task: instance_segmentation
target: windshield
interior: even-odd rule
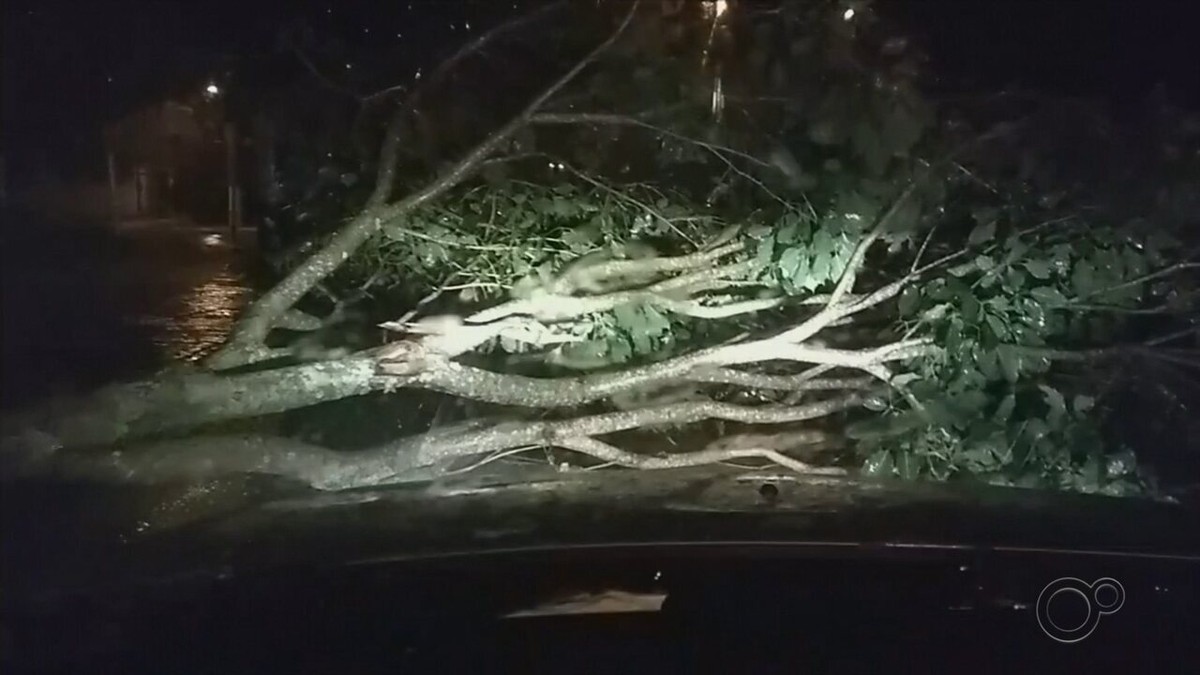
[[[598,2],[122,3],[97,16],[64,2],[5,2],[3,188],[4,477],[78,535],[104,522],[131,536],[243,507],[270,494],[335,495],[351,489],[419,485],[491,471],[509,484],[588,472],[590,489],[619,491],[631,475],[679,470],[746,471],[862,486],[935,483],[1144,500],[1185,500],[1197,480],[1196,436],[1200,100],[1186,38],[1169,11],[1153,3],[1116,4],[835,0]]]

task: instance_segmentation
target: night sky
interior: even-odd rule
[[[399,49],[394,82],[407,82],[418,68],[427,68],[471,37],[531,0],[497,2],[492,0],[405,1],[354,3],[308,0],[260,2],[253,0],[6,0],[4,4],[3,123],[5,152],[19,154],[34,147],[58,154],[93,142],[103,121],[181,86],[194,86],[197,80],[231,62],[288,58],[280,46],[280,34],[290,27],[308,26],[322,43],[341,41],[352,51],[357,47]],[[339,81],[354,79],[342,61],[313,59]]]
[[[3,80],[4,151],[10,156],[35,147],[55,152],[92,143],[102,120],[214,69],[232,57],[244,59],[277,54],[280,29],[300,23],[311,27],[321,40],[338,39],[349,45],[388,45],[404,54],[395,67],[400,81],[512,11],[513,2],[484,0],[426,0],[353,3],[307,0],[261,2],[253,0],[5,0],[4,5]],[[986,85],[1018,84],[1068,94],[1103,96],[1118,103],[1141,100],[1157,82],[1167,83],[1176,101],[1200,108],[1200,49],[1194,45],[1200,1],[1190,0],[884,0],[876,5],[910,28],[933,54],[940,72]]]

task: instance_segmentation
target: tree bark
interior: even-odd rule
[[[374,360],[368,357],[355,357],[342,360],[314,363],[236,375],[224,375],[193,371],[164,374],[145,381],[115,384],[80,398],[55,402],[4,418],[4,451],[19,450],[22,439],[40,439],[40,443],[53,446],[43,450],[107,445],[130,439],[161,435],[219,422],[256,417],[381,390],[402,384],[402,380],[377,377]]]
[[[414,434],[363,451],[341,452],[291,439],[258,435],[210,435],[157,441],[122,449],[94,452],[54,449],[24,456],[0,476],[5,478],[34,475],[134,483],[153,483],[177,480],[204,480],[231,473],[260,473],[288,478],[325,491],[438,478],[456,472],[448,469],[455,461],[486,454],[541,447],[559,447],[576,451],[600,460],[641,469],[671,468],[753,457],[764,458],[797,471],[812,473],[843,473],[810,466],[771,447],[713,447],[659,457],[643,457],[592,437],[653,425],[694,423],[709,418],[751,423],[778,424],[809,420],[833,414],[858,404],[861,398],[854,394],[798,406],[745,407],[709,401],[691,401],[641,409],[549,421],[504,421],[472,420],[455,426]]]

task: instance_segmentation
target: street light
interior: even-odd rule
[[[211,83],[206,86],[205,90],[207,94],[214,96],[220,94],[220,89],[215,83]]]

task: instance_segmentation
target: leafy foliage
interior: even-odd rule
[[[907,284],[894,300],[854,319],[873,326],[873,335],[930,340],[938,348],[901,363],[881,393],[869,397],[846,426],[867,474],[907,478],[974,478],[998,484],[1117,494],[1152,493],[1156,481],[1110,433],[1109,375],[1091,364],[1124,348],[1191,326],[1197,292],[1186,234],[1188,189],[1200,171],[1172,154],[1167,183],[1147,169],[1156,190],[1115,192],[1067,162],[1053,124],[1078,125],[1070,114],[1041,118],[1027,110],[940,108],[921,94],[920,56],[870,22],[867,3],[854,4],[862,22],[843,21],[839,3],[793,2],[778,11],[720,24],[690,5],[674,15],[648,13],[631,42],[566,96],[571,108],[627,111],[626,123],[533,127],[508,147],[514,154],[453,195],[390,222],[338,272],[346,285],[371,279],[418,297],[439,291],[461,313],[537,293],[576,261],[600,251],[616,257],[630,244],[649,244],[661,255],[691,254],[734,225],[746,271],[733,277],[729,296],[781,300],[764,310],[712,320],[681,316],[648,302],[630,302],[578,319],[570,329],[579,340],[559,349],[560,362],[580,371],[657,360],[720,343],[746,330],[782,331],[811,314],[809,300],[835,287],[864,238],[876,236],[854,292],[865,293],[902,279]],[[514,354],[525,347],[501,338],[493,347]],[[1171,137],[1174,144],[1197,144],[1197,132]]]
[[[497,300],[533,281],[546,281],[568,261],[598,250],[612,249],[639,237],[669,242],[665,235],[694,240],[718,222],[712,216],[694,213],[660,190],[641,185],[613,187],[597,182],[580,185],[564,182],[548,185],[512,180],[499,188],[487,185],[465,190],[446,201],[412,212],[401,220],[384,224],[381,235],[373,239],[347,267],[347,272],[361,277],[383,272],[382,282],[401,285],[421,284],[422,291],[467,284],[458,290],[459,299],[468,305]]]
[[[948,274],[908,287],[898,300],[899,329],[906,334],[928,335],[944,348],[936,355],[910,363],[915,378],[910,387],[925,410],[879,407],[881,417],[853,428],[850,433],[877,446],[865,464],[868,472],[943,478],[958,474],[978,474],[998,483],[1124,494],[1144,490],[1148,483],[1126,451],[1111,457],[1095,417],[1096,400],[1086,383],[1073,394],[1051,384],[1063,376],[1059,362],[1084,357],[1069,350],[1129,340],[1137,326],[1124,311],[1166,301],[1165,288],[1152,282],[1169,262],[1185,255],[1179,242],[1163,232],[1127,224],[1116,226],[1018,209],[975,207],[961,251],[968,262],[948,268]]]

